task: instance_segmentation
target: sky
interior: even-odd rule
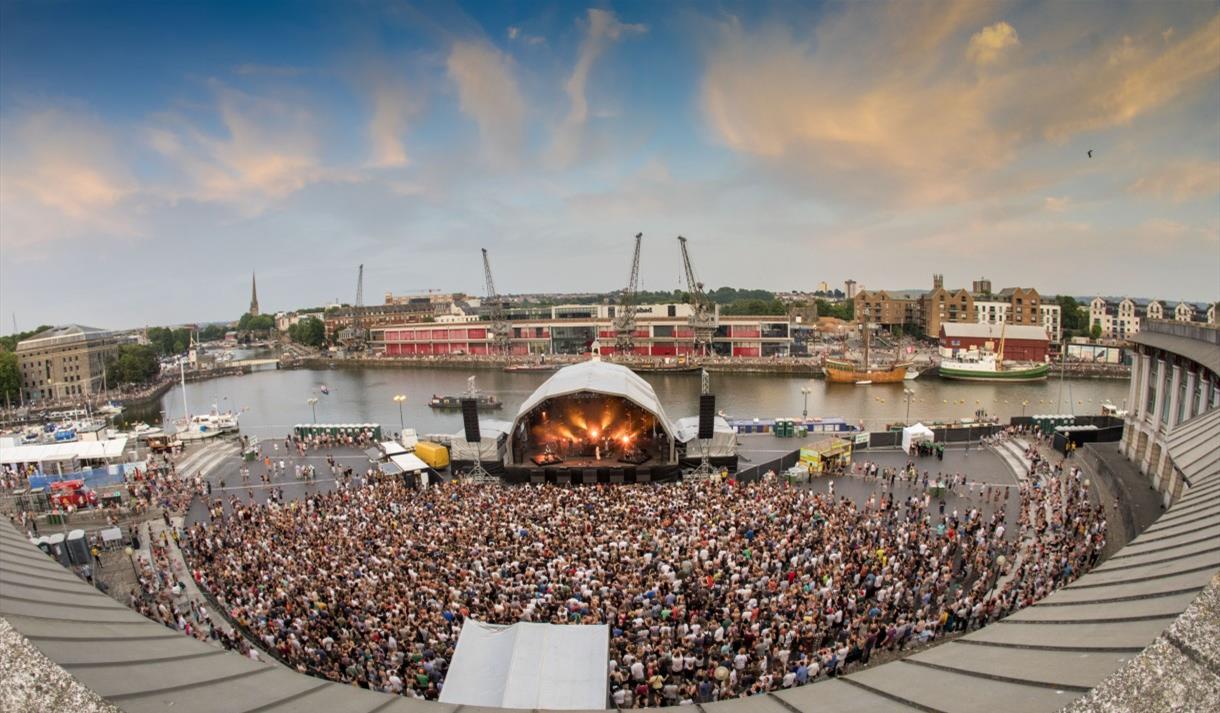
[[[626,284],[634,234],[644,232],[640,287],[660,291],[682,286],[678,235],[687,236],[697,276],[707,285],[790,290],[853,279],[868,288],[927,288],[936,272],[953,288],[985,276],[996,286],[1032,286],[1044,293],[1124,295],[1208,301],[1220,298],[1220,9],[1215,2],[631,2],[100,2],[0,0],[0,332],[68,321],[109,328],[234,319],[248,307],[251,272],[257,272],[261,308],[269,312],[355,299],[357,265],[364,264],[364,301],[429,289],[483,294],[481,248],[488,248],[499,292],[609,291]]]

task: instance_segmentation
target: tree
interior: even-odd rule
[[[1102,332],[1102,328],[1100,323],[1094,323],[1091,328],[1090,332],[1093,339],[1096,340],[1100,339]]]
[[[226,329],[223,325],[217,324],[211,324],[200,330],[198,337],[200,341],[214,341],[223,339]]]
[[[107,381],[109,385],[143,384],[152,380],[161,372],[156,349],[152,345],[125,344],[119,346],[116,354],[107,360],[106,365]]]
[[[263,332],[268,332],[275,328],[275,321],[274,316],[266,314],[252,315],[249,313],[244,313],[238,321],[238,331]]]
[[[325,327],[322,321],[314,317],[305,317],[289,327],[288,336],[294,342],[307,346],[316,347],[321,346],[325,338]]]
[[[185,353],[190,345],[190,331],[185,328],[174,329],[163,327],[152,327],[147,330],[147,335],[150,343],[160,356],[166,356]]]
[[[8,403],[17,403],[20,399],[20,374],[17,357],[15,353],[6,349],[0,349],[0,399]]]
[[[1065,332],[1081,332],[1088,328],[1088,315],[1086,309],[1079,302],[1069,295],[1056,295],[1055,302],[1061,307],[1061,326]]]
[[[854,302],[850,300],[846,300],[838,302],[830,302],[826,300],[816,299],[817,312],[820,317],[832,317],[847,321],[854,319]]]

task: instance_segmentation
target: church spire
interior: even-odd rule
[[[249,314],[253,316],[258,316],[260,312],[258,303],[256,281],[255,275],[252,271],[252,284],[251,299],[249,311]]]

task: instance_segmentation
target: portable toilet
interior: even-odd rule
[[[34,539],[33,542],[43,553],[49,555],[51,554],[50,547],[48,543],[49,537],[47,536],[41,536]]]
[[[65,535],[62,533],[56,533],[48,536],[47,541],[51,556],[60,562],[60,564],[66,567],[72,565],[68,552]]]
[[[93,565],[93,560],[85,533],[84,529],[76,529],[69,532],[66,539],[67,549],[70,561],[76,565]]]

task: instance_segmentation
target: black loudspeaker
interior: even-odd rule
[[[461,399],[461,405],[465,434],[466,443],[476,443],[481,440],[481,436],[478,417],[477,402],[473,399]]]
[[[714,394],[701,394],[699,405],[699,418],[697,438],[703,440],[709,440],[713,438],[714,430],[715,406],[715,398]]]

